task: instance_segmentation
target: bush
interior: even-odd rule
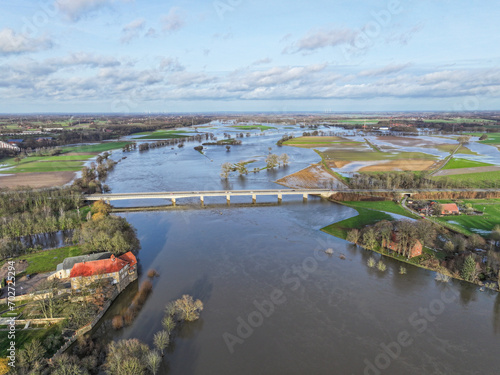
[[[124,321],[122,316],[120,315],[116,315],[112,320],[112,325],[115,330],[117,330],[121,329],[124,325]]]
[[[385,264],[381,261],[380,260],[377,264],[377,269],[382,272],[385,272],[387,268]]]
[[[367,262],[367,265],[371,268],[375,267],[376,263],[375,259],[372,257],[370,257]]]

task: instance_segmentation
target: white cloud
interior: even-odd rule
[[[360,77],[365,77],[382,76],[397,73],[412,65],[409,63],[405,63],[407,64],[392,64],[382,67],[383,68],[365,70],[361,71],[358,75]]]
[[[253,66],[262,65],[271,63],[273,61],[269,58],[264,58],[254,61],[251,65]]]
[[[332,47],[344,44],[353,44],[360,31],[353,30],[348,28],[343,29],[339,29],[310,31],[308,34],[296,42],[286,47],[283,52],[285,53],[308,52],[327,47]]]
[[[138,37],[141,30],[143,30],[145,26],[146,21],[142,18],[133,21],[123,27],[122,32],[121,42],[124,43],[128,43],[133,39]]]
[[[43,36],[39,38],[31,38],[23,34],[17,33],[13,30],[9,28],[5,28],[0,31],[0,55],[18,54],[30,52],[34,52],[48,49],[52,48],[53,44],[51,40],[47,37]]]
[[[181,13],[181,9],[178,7],[172,7],[167,15],[164,15],[161,20],[163,30],[170,32],[176,31],[182,28],[185,24],[184,16]]]
[[[83,15],[90,12],[95,11],[103,7],[108,6],[116,2],[128,2],[132,0],[55,0],[54,3],[58,10],[70,20],[75,21],[79,20]]]

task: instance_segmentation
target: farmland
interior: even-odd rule
[[[481,167],[494,165],[492,164],[475,161],[465,159],[457,158],[452,158],[445,166],[443,169],[455,169],[468,168]]]

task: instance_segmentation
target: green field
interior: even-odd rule
[[[305,146],[316,147],[321,146],[325,147],[332,144],[358,145],[360,145],[364,142],[351,141],[345,138],[332,136],[323,137],[309,136],[301,137],[291,139],[284,142],[283,141],[283,145],[296,146],[296,145]]]
[[[384,201],[352,201],[342,202],[342,204],[352,207],[356,209],[361,208],[387,212],[396,214],[404,216],[411,218],[419,218],[415,215],[413,215],[402,207],[400,204],[398,204],[391,200]]]
[[[5,174],[25,173],[46,172],[78,171],[82,168],[83,164],[82,162],[74,161],[53,161],[55,162],[47,161],[38,161],[32,162],[28,161],[28,162],[19,165],[9,169],[0,171],[0,173]]]
[[[469,135],[479,137],[483,135],[484,134],[486,134],[488,138],[486,140],[480,141],[478,142],[480,143],[494,145],[500,145],[500,133],[467,133],[467,135]]]
[[[438,145],[429,145],[425,147],[428,148],[434,148],[440,151],[445,152],[451,153],[452,152],[456,149],[458,145],[456,144],[442,144]],[[456,153],[459,154],[476,155],[480,155],[477,153],[472,151],[468,148],[464,146],[461,146],[457,151]]]
[[[142,135],[144,136],[140,137],[136,139],[143,140],[158,140],[163,139],[182,138],[190,136],[182,133],[187,133],[186,131],[180,130],[157,130],[159,131],[151,132],[153,133],[149,132],[137,133],[133,135]]]
[[[494,164],[491,164],[475,161],[465,159],[457,158],[452,158],[445,166],[443,169],[456,169],[467,168],[482,167],[487,166],[491,166]]]
[[[456,181],[460,183],[461,187],[466,188],[500,188],[500,171],[493,171],[489,172],[486,172],[454,175],[438,177],[431,177],[434,179],[447,179],[452,181]]]
[[[9,259],[17,262],[21,260],[26,260],[29,265],[24,274],[34,274],[55,271],[57,264],[61,263],[66,258],[81,255],[83,250],[78,246],[71,246],[67,247],[41,251],[36,253],[20,256],[15,258]]]
[[[273,129],[277,129],[274,127],[263,125],[237,125],[231,127],[242,130],[259,130],[263,131]]]
[[[417,152],[378,152],[372,150],[358,151],[348,151],[332,149],[328,149],[320,152],[324,156],[325,160],[363,161],[393,160],[410,159],[437,160],[436,156],[429,154]]]
[[[86,153],[95,153],[95,154],[116,149],[121,149],[126,145],[132,142],[104,142],[99,144],[68,147],[61,148],[63,152]]]
[[[484,231],[491,231],[496,225],[500,225],[500,199],[487,199],[483,200],[464,200],[464,203],[471,203],[476,210],[484,212],[483,216],[473,216],[465,215],[451,216],[438,218],[438,220],[448,222],[450,221],[458,223],[459,226],[466,230],[469,234],[474,233],[474,229],[478,229]]]
[[[321,229],[322,231],[332,235],[340,238],[345,239],[349,230],[354,229],[359,229],[364,227],[368,225],[372,225],[382,220],[387,220],[391,221],[394,220],[392,216],[386,213],[369,209],[359,207],[355,210],[359,213],[357,216],[332,224]]]

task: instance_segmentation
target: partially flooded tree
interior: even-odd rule
[[[220,174],[222,178],[227,179],[230,173],[233,169],[233,167],[232,163],[226,162],[227,163],[223,163],[221,169],[221,174]]]
[[[270,154],[266,157],[265,161],[268,169],[272,169],[276,167],[278,164],[278,155],[274,154]]]
[[[161,357],[158,352],[154,350],[155,351],[150,351],[146,356],[146,365],[148,370],[154,375],[158,374],[159,367],[161,363]]]
[[[168,332],[164,330],[157,332],[154,336],[154,344],[157,349],[158,349],[162,356],[164,355],[164,350],[168,345],[170,341],[170,339],[169,332]]]
[[[283,165],[287,165],[289,162],[289,156],[285,153],[284,153],[279,156],[279,162],[283,164]]]
[[[178,317],[183,320],[190,321],[194,321],[198,319],[201,311],[203,310],[203,304],[200,299],[194,300],[192,296],[188,295],[183,295],[182,297],[174,302],[175,310]]]

